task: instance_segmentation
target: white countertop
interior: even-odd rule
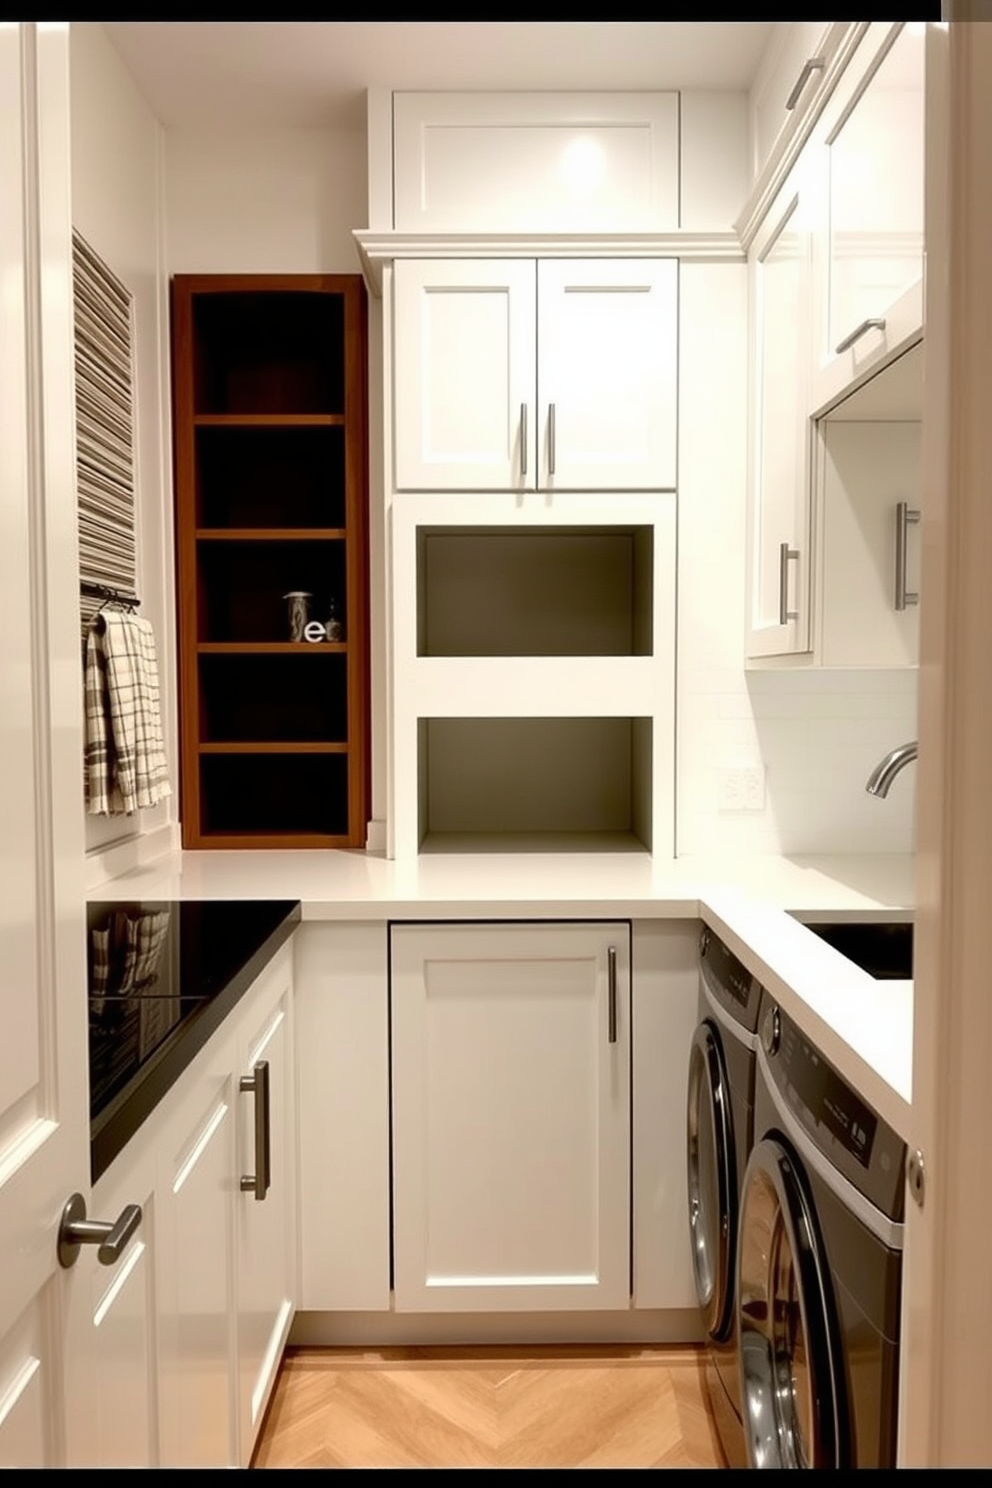
[[[88,889],[88,899],[159,899],[292,898],[301,901],[303,920],[546,918],[703,918],[774,995],[826,1056],[890,1125],[907,1134],[912,1084],[913,983],[880,981],[866,975],[788,913],[856,920],[912,919],[915,863],[911,855],[866,855],[659,860],[641,853],[429,853],[404,862],[358,851],[207,851],[170,853]]]

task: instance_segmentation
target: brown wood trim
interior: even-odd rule
[[[362,275],[210,275],[177,275],[172,282],[173,417],[180,750],[180,813],[184,848],[364,847],[370,796],[368,531],[367,298]],[[195,414],[196,356],[193,304],[197,295],[302,292],[339,295],[343,300],[344,412],[333,414]],[[198,525],[196,429],[208,427],[344,427],[345,528],[205,528]],[[200,640],[199,627],[206,611],[198,560],[199,545],[233,542],[343,542],[347,598],[344,643],[212,642]],[[199,656],[211,654],[297,655],[307,651],[325,655],[332,651],[347,655],[346,681],[347,741],[312,741],[296,744],[275,740],[230,744],[204,741]],[[200,759],[221,754],[278,756],[347,755],[347,833],[204,831],[208,815],[200,773]]]

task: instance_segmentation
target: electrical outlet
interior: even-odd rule
[[[741,778],[742,808],[749,811],[763,811],[765,807],[765,786],[764,769],[761,765],[740,769]]]
[[[764,767],[758,765],[722,768],[719,777],[719,809],[724,812],[763,811],[765,806],[765,790]]]

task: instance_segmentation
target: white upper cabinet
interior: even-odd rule
[[[818,299],[816,355],[811,411],[818,411],[909,344],[921,332],[924,211],[924,30],[911,23],[877,23],[871,26],[824,115],[820,139],[810,160],[817,175],[820,219],[816,236]]]
[[[813,108],[835,55],[845,39],[846,23],[805,20],[777,23],[764,55],[749,98],[751,177],[755,179],[775,153],[791,140]]]
[[[749,265],[752,318],[751,444],[747,568],[747,655],[753,657],[789,654],[809,649],[809,511],[807,390],[805,373],[809,356],[810,237],[807,222],[807,189],[796,172],[768,216],[752,248]]]
[[[399,231],[596,232],[671,230],[679,226],[679,110],[677,93],[397,93],[393,95],[393,148],[395,167],[394,226]]]
[[[676,477],[677,337],[677,263],[673,260],[399,260],[394,268],[395,480],[397,490],[517,490],[674,489]]]

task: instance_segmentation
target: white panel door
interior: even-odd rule
[[[545,260],[538,264],[538,381],[539,478],[542,489],[603,490],[676,489],[678,265],[676,260],[627,260]]]
[[[395,1305],[398,1311],[427,1312],[626,1308],[630,1298],[630,932],[628,924],[557,924],[533,925],[400,925],[392,930],[392,1034]]]
[[[767,220],[753,250],[750,265],[752,344],[751,431],[747,542],[747,656],[756,657],[802,652],[809,648],[809,424],[806,414],[810,264],[810,235],[805,221],[803,183],[792,179]]]
[[[535,487],[535,263],[531,260],[512,261],[399,260],[394,267],[394,381],[395,483],[398,490],[523,490]]]
[[[58,1268],[56,1238],[62,1207],[74,1190],[89,1198],[81,687],[75,499],[70,210],[68,28],[64,23],[0,23],[0,459],[0,592],[3,596],[3,664],[0,668],[0,810],[4,846],[0,863],[0,957],[4,1019],[0,1061],[0,1462],[4,1466],[55,1466],[66,1459],[66,1423],[62,1409],[63,1313],[75,1274]]]

